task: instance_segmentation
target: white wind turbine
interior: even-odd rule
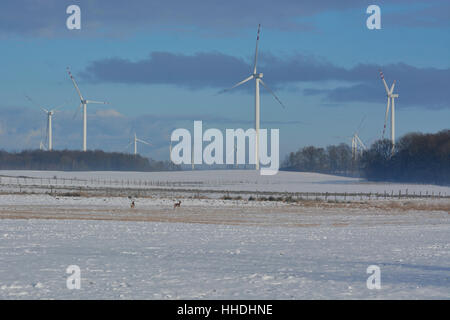
[[[359,125],[355,131],[352,136],[344,136],[346,137],[335,136],[338,138],[343,138],[351,140],[352,159],[356,161],[363,151],[367,149],[366,145],[362,141],[359,136],[359,132],[361,129],[363,124],[366,117],[364,116],[361,120],[361,121]]]
[[[83,107],[83,151],[87,151],[87,104],[108,104],[108,102],[104,102],[89,100],[84,99],[73,76],[68,67],[67,69],[68,73],[80,98],[81,103],[80,104],[79,108]]]
[[[356,132],[351,136],[342,137],[340,136],[334,136],[337,138],[344,138],[350,140],[351,140],[351,146],[352,158],[353,160],[357,160],[359,156],[360,155],[361,155],[363,151],[367,149],[366,145],[363,142],[359,137],[358,133]]]
[[[386,124],[388,119],[390,104],[392,104],[391,109],[391,121],[390,125],[391,133],[392,153],[394,152],[395,144],[395,98],[399,98],[399,95],[393,93],[395,87],[396,81],[395,79],[390,89],[388,87],[386,81],[385,81],[383,72],[380,69],[380,75],[384,85],[386,91],[387,97],[387,106],[385,115],[385,119],[382,138],[384,138],[384,136],[386,128]]]
[[[62,108],[65,104],[59,106],[52,110],[46,109],[39,105],[35,102],[28,96],[26,94],[26,97],[29,101],[37,106],[47,115],[46,135],[46,139],[48,136],[48,146],[47,150],[50,151],[52,150],[52,117],[54,113],[58,112],[60,108]],[[43,146],[41,141],[40,149],[42,150]]]
[[[280,99],[276,96],[274,92],[264,83],[262,79],[263,77],[263,73],[257,73],[257,67],[258,47],[260,32],[260,25],[258,25],[257,39],[255,52],[253,73],[248,77],[230,88],[221,91],[218,93],[223,93],[239,86],[253,79],[255,80],[255,129],[256,139],[255,154],[256,170],[259,170],[259,140],[260,118],[260,95],[259,84],[261,83],[274,97],[280,104],[284,109],[284,106]]]
[[[367,149],[366,146],[359,137],[357,133],[358,132],[355,132],[352,138],[352,158],[355,160],[357,160],[358,156],[362,153],[362,151]]]
[[[127,148],[132,144],[134,143],[134,155],[137,155],[137,144],[138,142],[141,143],[148,145],[152,146],[151,145],[151,144],[145,141],[138,138],[137,137],[135,132],[133,141],[128,144],[127,147]]]

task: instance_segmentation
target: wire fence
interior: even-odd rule
[[[216,189],[229,184],[235,184],[239,182],[203,181],[157,181],[141,179],[102,179],[93,177],[88,179],[68,178],[20,177],[0,177],[0,191],[4,193],[28,193],[81,196],[85,195],[118,196],[150,196],[155,192],[169,192],[186,193],[199,197],[203,194],[215,194],[226,199],[234,199],[247,197],[259,200],[267,200],[271,201],[279,199],[334,201],[354,201],[408,199],[450,199],[450,194],[441,191],[429,190],[415,190],[411,191],[407,189],[399,190],[388,190],[373,192],[281,192]],[[214,185],[212,189],[207,188]]]

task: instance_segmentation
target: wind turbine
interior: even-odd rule
[[[134,140],[127,145],[127,148],[132,144],[134,143],[134,155],[137,155],[137,143],[139,142],[147,145],[151,145],[151,144],[145,141],[138,138],[137,137],[135,132],[134,136]]]
[[[366,117],[365,115],[361,120],[360,124],[359,125],[355,131],[352,136],[341,137],[337,136],[337,138],[343,138],[351,140],[352,159],[356,161],[358,157],[362,152],[363,151],[367,149],[366,145],[363,142],[359,137],[359,132],[361,129],[363,124]]]
[[[387,106],[385,115],[385,119],[382,138],[384,138],[385,131],[386,129],[386,125],[388,118],[390,104],[392,101],[391,112],[391,121],[390,125],[391,133],[391,138],[392,148],[391,152],[393,153],[395,148],[395,98],[399,98],[399,95],[393,93],[395,87],[396,81],[395,79],[390,89],[388,87],[386,81],[385,81],[383,72],[380,69],[380,75],[384,85],[386,91],[387,97]]]
[[[367,149],[366,146],[359,137],[357,133],[358,132],[355,132],[352,138],[352,158],[356,161],[359,155],[362,151]]]
[[[48,146],[47,150],[50,151],[52,150],[52,117],[55,112],[59,111],[59,109],[63,107],[66,104],[63,104],[59,106],[52,110],[51,110],[44,108],[33,101],[30,97],[26,95],[26,98],[32,103],[36,105],[47,115],[46,135],[46,139],[48,136]],[[42,149],[42,140],[41,143],[40,149]]]
[[[83,107],[83,151],[87,151],[87,104],[108,104],[108,102],[104,102],[89,100],[84,99],[73,76],[68,67],[67,69],[68,73],[80,98],[81,103],[80,104],[79,108]]]
[[[279,98],[275,94],[263,81],[263,73],[257,73],[257,68],[258,46],[260,34],[260,29],[261,25],[259,23],[258,28],[255,53],[254,62],[253,72],[250,76],[231,87],[227,89],[221,91],[218,93],[223,93],[235,88],[253,79],[255,80],[255,127],[256,139],[255,154],[256,170],[259,170],[259,140],[260,118],[260,95],[259,84],[261,83],[273,96],[280,104],[283,108],[285,107]]]

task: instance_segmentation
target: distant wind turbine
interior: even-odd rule
[[[354,160],[357,160],[359,155],[363,152],[362,151],[367,149],[366,146],[359,137],[357,133],[355,132],[352,138],[352,156]]]
[[[127,145],[127,148],[132,144],[134,143],[134,155],[137,155],[137,144],[138,142],[141,143],[148,145],[152,145],[151,144],[145,141],[138,138],[137,137],[135,132],[134,136],[134,140]]]
[[[359,136],[359,132],[361,129],[366,116],[364,116],[361,121],[359,125],[355,131],[352,136],[342,137],[337,136],[337,138],[343,138],[351,140],[352,159],[356,161],[363,151],[367,149],[366,145],[362,141]]]
[[[104,102],[89,100],[84,99],[72,74],[69,68],[67,68],[68,73],[70,77],[79,96],[81,103],[79,107],[79,108],[83,107],[83,151],[87,151],[87,104],[108,104],[108,102]]]
[[[394,80],[394,81],[390,89],[389,89],[385,80],[383,72],[380,69],[380,75],[384,85],[386,91],[387,97],[387,106],[385,115],[385,119],[382,138],[384,138],[384,136],[386,128],[386,124],[388,120],[389,110],[390,106],[390,102],[392,102],[391,111],[391,121],[390,125],[391,133],[391,138],[392,148],[391,152],[393,153],[395,149],[395,98],[399,98],[399,95],[393,93],[396,82],[396,80]]]
[[[26,97],[29,101],[37,106],[47,115],[46,135],[46,139],[48,136],[48,146],[47,150],[50,151],[52,150],[52,117],[54,113],[58,112],[60,108],[61,108],[66,104],[63,104],[59,106],[52,110],[47,109],[43,107],[38,104],[28,96],[26,94]],[[40,149],[42,149],[42,145],[40,147]],[[41,140],[41,144],[42,144],[42,141]]]
[[[259,140],[260,118],[260,95],[259,84],[261,83],[273,96],[283,108],[285,107],[279,98],[275,94],[263,81],[263,73],[257,73],[258,46],[260,34],[260,29],[261,25],[258,25],[257,39],[255,52],[253,72],[250,76],[240,82],[229,88],[221,91],[218,93],[223,93],[235,88],[253,79],[255,80],[255,127],[256,139],[255,154],[256,170],[259,170]]]

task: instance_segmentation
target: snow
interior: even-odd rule
[[[208,196],[208,190],[243,190],[242,195],[258,190],[322,192],[353,190],[358,192],[397,189],[449,193],[449,187],[406,184],[367,183],[363,180],[315,174],[282,172],[268,180],[252,171],[234,171],[146,173],[86,172],[51,172],[1,171],[0,218],[0,299],[450,299],[450,199],[376,199],[350,202],[304,201],[289,203],[277,201],[224,200],[217,197],[193,197],[194,191],[175,192],[177,188],[200,190]],[[166,191],[156,191],[145,197],[135,197],[136,209],[130,209],[130,199],[125,196],[90,195],[82,196],[13,193],[5,192],[17,179],[10,176],[42,177],[52,179],[55,175],[60,179],[77,179],[78,183],[92,186],[91,179],[133,179],[165,183]],[[77,264],[81,270],[81,290],[68,290],[66,268]],[[381,289],[368,290],[366,268],[375,264],[381,268]],[[182,200],[181,208],[173,209],[174,200]],[[34,185],[29,181],[20,180],[20,184]]]
[[[435,213],[438,217],[415,213],[415,219],[404,225],[381,223],[371,226],[354,225],[341,227],[325,225],[307,227],[153,222],[133,222],[125,221],[4,219],[0,221],[0,299],[355,299],[450,299],[450,251],[448,213]],[[66,289],[66,267],[77,264],[81,270],[81,290]],[[368,265],[378,265],[381,269],[381,290],[369,290],[366,286]]]

